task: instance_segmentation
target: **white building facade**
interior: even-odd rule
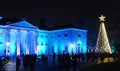
[[[45,30],[41,30],[29,23],[30,22],[25,21],[21,21],[19,22],[13,23],[9,25],[0,25],[0,49],[1,53],[0,56],[14,56],[24,54],[35,54],[39,55],[43,54],[50,55],[53,53],[59,54],[66,53],[72,54],[73,53],[86,53],[87,49],[87,30],[85,30],[74,28],[70,28],[54,30],[49,30],[51,31]]]

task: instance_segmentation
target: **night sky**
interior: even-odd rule
[[[120,2],[116,0],[110,1],[112,0],[82,0],[74,1],[76,0],[71,1],[71,0],[66,1],[62,0],[57,0],[53,1],[49,0],[41,0],[43,1],[35,0],[15,0],[17,1],[9,0],[7,1],[5,0],[1,1],[0,2],[0,15],[4,17],[10,17],[21,18],[25,18],[31,23],[36,26],[38,26],[40,24],[40,20],[43,18],[45,18],[49,21],[48,22],[49,27],[53,27],[56,23],[60,25],[69,24],[69,22],[77,22],[81,20],[86,20],[88,21],[98,29],[100,23],[98,17],[102,14],[106,16],[106,21],[105,23],[107,31],[109,35],[107,36],[111,37],[115,37],[117,36],[119,32],[120,22]]]

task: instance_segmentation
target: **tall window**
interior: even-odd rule
[[[41,38],[43,38],[43,35],[41,35]]]
[[[47,41],[45,45],[47,46],[47,44],[48,46]]]
[[[57,35],[58,39],[61,35]]]
[[[65,46],[64,51],[65,49],[65,53],[68,53],[68,46]]]
[[[79,35],[78,33],[78,37],[81,37],[80,33]]]
[[[53,36],[50,37],[53,38]]]
[[[43,43],[40,44],[43,46]]]
[[[54,53],[54,47],[52,45],[52,53]]]
[[[67,37],[68,36],[67,32],[65,35],[64,33],[64,37]]]
[[[47,38],[49,36],[46,35],[45,37]]]

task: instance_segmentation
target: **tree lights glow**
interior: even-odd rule
[[[105,18],[102,14],[100,18],[99,16],[100,20],[100,23],[101,21],[100,26],[98,36],[97,42],[95,48],[95,52],[100,53],[112,53],[109,42],[107,35],[107,34],[104,23],[105,19]]]

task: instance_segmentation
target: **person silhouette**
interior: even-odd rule
[[[20,61],[20,59],[17,55],[16,62],[16,71],[19,71]]]

